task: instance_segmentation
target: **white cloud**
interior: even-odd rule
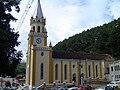
[[[114,1],[111,0],[110,7],[111,16],[112,14],[116,20],[119,16],[120,18],[120,0],[112,0]]]
[[[70,0],[65,0],[59,1],[59,5],[57,2],[52,3],[47,3],[47,0],[46,1],[46,3],[49,8],[49,9],[46,7],[44,7],[44,11],[47,18],[47,27],[50,27],[51,25],[51,30],[48,29],[50,33],[51,33],[49,37],[51,37],[54,42],[53,44],[55,45],[58,41],[62,40],[69,37],[70,36],[80,32],[85,29],[93,27],[104,23],[113,20],[113,18],[110,14],[112,13],[107,9],[109,6],[109,1],[107,0],[91,0],[93,1],[85,0],[74,0],[68,1]],[[57,39],[57,40],[53,38],[56,37]],[[54,37],[53,35],[52,33],[54,33]]]
[[[89,29],[92,27],[98,26],[111,21],[114,19],[117,19],[120,15],[120,1],[118,0],[113,0],[115,1],[109,0],[49,0],[41,0],[42,7],[43,9],[43,13],[46,18],[47,23],[46,27],[48,32],[48,42],[50,42],[51,41],[54,46],[57,42],[58,42],[63,40],[73,35],[81,32],[84,30]],[[27,43],[28,34],[30,29],[29,20],[32,15],[33,15],[36,3],[37,2],[33,2],[33,4],[20,30],[19,29],[20,34],[20,38],[19,39],[21,42],[19,49],[22,49],[24,53],[24,57],[26,55]],[[23,13],[26,3],[27,3],[26,0],[22,0],[21,9]],[[22,13],[15,15],[15,17],[16,15],[19,19],[22,14]],[[15,23],[17,24],[13,25],[14,27],[19,23]]]

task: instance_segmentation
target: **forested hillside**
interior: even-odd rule
[[[89,53],[94,53],[105,54],[109,54],[113,56],[114,58],[119,59],[120,59],[120,18],[117,20],[115,20],[107,24],[105,24],[101,26],[97,26],[97,27],[86,30],[81,33],[75,35],[66,39],[61,42],[60,42],[53,47],[53,50],[66,51],[74,52]]]

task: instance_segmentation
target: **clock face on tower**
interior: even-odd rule
[[[36,43],[39,44],[42,42],[41,38],[36,38]]]

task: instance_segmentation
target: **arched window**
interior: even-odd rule
[[[72,77],[72,81],[76,82],[76,73],[73,73]]]
[[[44,66],[42,62],[41,67],[41,79],[43,79],[44,73]]]
[[[32,21],[35,22],[35,20]]]
[[[44,32],[44,27],[42,27],[42,32]]]
[[[58,64],[56,64],[55,67],[55,80],[58,80]]]
[[[96,64],[96,77],[98,77],[98,66]]]
[[[64,79],[67,80],[67,65],[65,63],[64,68]]]
[[[88,74],[90,78],[91,76],[91,68],[89,64],[88,69]]]
[[[33,31],[35,31],[35,26],[33,26]]]
[[[40,32],[40,26],[38,26],[38,32]]]

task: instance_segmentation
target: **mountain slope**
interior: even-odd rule
[[[120,57],[120,18],[117,20],[115,20],[107,24],[101,25],[103,26],[98,26],[94,28],[89,29],[73,36],[68,38],[68,39],[63,40],[62,42],[58,42],[53,48],[53,50],[66,51],[76,52],[89,53],[108,54],[112,55],[114,58],[119,59]]]

